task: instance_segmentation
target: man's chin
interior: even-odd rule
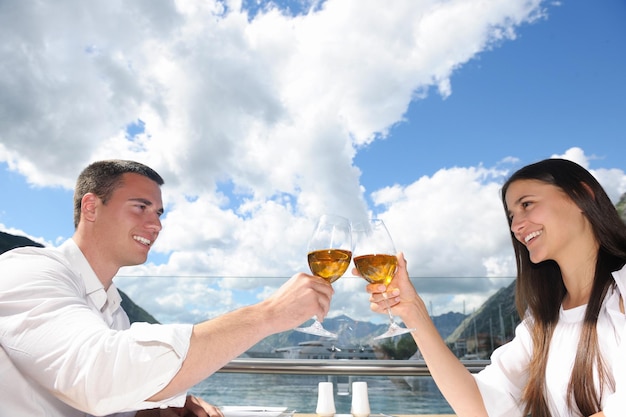
[[[122,266],[128,267],[137,266],[146,263],[148,257],[146,252],[146,254],[138,255],[136,256],[132,259],[128,259],[124,265]]]

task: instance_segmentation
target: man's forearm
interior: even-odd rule
[[[259,341],[273,332],[267,324],[266,309],[258,305],[244,307],[211,320],[195,325],[192,332],[189,349],[180,370],[165,388],[150,399],[150,401],[157,401],[169,398],[182,392],[203,380],[220,369],[234,358],[243,353]]]

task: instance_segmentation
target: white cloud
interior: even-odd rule
[[[398,194],[396,189],[394,199],[390,200],[384,189],[374,193],[373,198],[376,203],[385,205],[385,210],[379,214],[386,222],[395,239],[397,248],[405,251],[411,272],[423,276],[486,276],[484,264],[503,249],[507,249],[508,237],[506,222],[499,196],[500,185],[505,172],[481,167],[473,168],[455,168],[438,170],[432,177],[423,177],[402,189],[402,194]]]
[[[598,169],[590,171],[602,185],[613,203],[616,204],[620,201],[620,198],[626,194],[626,175],[624,171],[620,169]]]
[[[624,193],[626,193],[626,176],[623,170],[617,169],[592,169],[590,166],[592,161],[598,159],[596,156],[589,156],[585,154],[584,150],[578,147],[572,147],[562,154],[560,155],[554,155],[551,157],[567,159],[577,163],[590,171],[603,187],[614,204],[617,204]]]
[[[115,157],[138,159],[156,168],[166,179],[164,195],[168,208],[161,237],[155,247],[168,262],[128,269],[127,274],[207,276],[213,279],[122,278],[119,285],[151,311],[170,320],[194,320],[237,306],[235,293],[259,287],[267,292],[282,282],[257,277],[286,277],[306,267],[304,252],[314,217],[325,210],[359,218],[369,212],[354,157],[361,147],[387,135],[391,128],[402,121],[410,102],[436,87],[444,98],[453,93],[450,76],[467,61],[515,36],[516,27],[542,16],[541,0],[509,0],[395,1],[393,7],[382,7],[378,1],[328,0],[310,13],[292,16],[272,7],[250,18],[237,1],[140,1],[131,4],[118,0],[84,2],[68,0],[51,3],[10,2],[0,20],[0,33],[5,45],[0,51],[0,159],[36,184],[71,187],[80,168],[94,159]],[[405,251],[414,277],[453,275],[461,288],[469,288],[467,277],[512,274],[508,236],[498,194],[499,168],[476,167],[450,168],[411,183],[372,191],[399,249]],[[363,318],[369,314],[367,298],[358,279],[340,280],[332,310]],[[452,282],[424,281],[424,291],[434,297]],[[126,136],[126,126],[139,120],[145,122],[145,131],[131,139]],[[611,180],[614,188],[624,190],[623,173],[598,172]],[[491,280],[482,280],[475,291],[484,295],[496,287]]]
[[[39,182],[58,181],[37,173],[58,172],[59,161],[72,161],[63,172],[69,177],[94,157],[126,156],[150,161],[183,189],[208,189],[225,176],[235,179],[237,186],[265,195],[278,191],[293,192],[314,175],[320,184],[319,173],[302,166],[308,153],[311,167],[319,160],[316,150],[332,146],[334,160],[328,165],[349,174],[353,153],[350,140],[357,144],[366,143],[401,119],[415,91],[430,85],[444,85],[455,68],[501,39],[514,37],[514,26],[537,17],[539,1],[498,1],[488,5],[478,1],[397,2],[393,8],[381,8],[377,1],[326,1],[318,12],[294,17],[282,14],[276,9],[256,15],[252,21],[232,3],[226,12],[221,2],[178,2],[175,10],[170,2],[142,2],[129,6],[119,1],[96,2],[85,5],[70,0],[52,5],[13,5],[10,24],[4,25],[1,33],[12,40],[3,55],[5,66],[3,110],[10,110],[26,123],[2,123],[3,144],[34,164],[22,172]],[[145,121],[148,136],[139,151],[119,134],[125,126],[139,118]],[[352,199],[358,192],[357,171],[347,177]],[[455,31],[445,30],[454,24]]]
[[[551,158],[561,158],[573,161],[585,168],[589,170],[589,157],[585,155],[584,150],[578,147],[572,147],[564,152],[563,154],[559,155],[552,155]]]

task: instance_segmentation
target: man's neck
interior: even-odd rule
[[[102,284],[105,290],[108,290],[112,283],[114,277],[117,273],[119,269],[118,267],[113,267],[102,258],[103,251],[100,250],[97,245],[89,244],[86,242],[93,242],[93,240],[86,239],[77,231],[72,238],[83,254],[99,280]]]

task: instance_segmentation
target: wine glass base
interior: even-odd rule
[[[301,332],[335,339],[338,338],[338,335],[323,328],[321,324],[316,320],[313,324],[307,327],[303,327],[295,328],[294,330]]]
[[[373,338],[374,340],[378,340],[382,339],[396,336],[404,334],[409,333],[415,330],[415,329],[402,328],[397,324],[394,321],[389,327],[386,332],[380,335]]]

